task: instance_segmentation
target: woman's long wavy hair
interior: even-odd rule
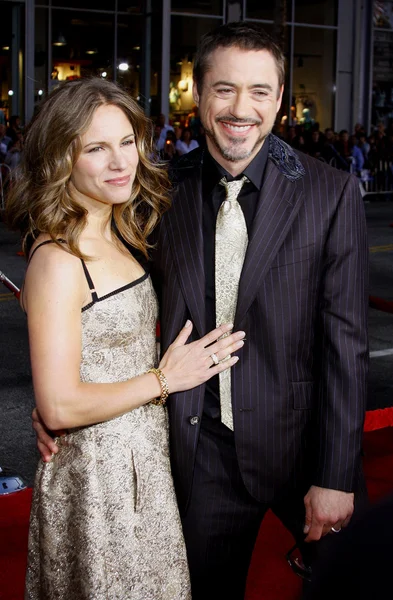
[[[68,184],[72,171],[81,151],[81,137],[87,130],[98,107],[106,105],[116,106],[124,112],[133,127],[139,159],[131,195],[127,202],[113,207],[112,222],[119,235],[127,243],[148,257],[148,237],[164,213],[170,206],[170,184],[166,170],[153,159],[152,125],[139,106],[124,90],[114,83],[98,78],[71,81],[61,84],[48,97],[31,123],[28,127],[21,164],[8,194],[6,206],[6,218],[9,228],[22,231],[23,250],[27,256],[34,241],[40,233],[46,233],[54,240],[64,239],[70,252],[81,258],[88,258],[80,251],[78,240],[86,224],[87,212],[73,199],[68,190]]]

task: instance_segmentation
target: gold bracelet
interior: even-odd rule
[[[155,368],[152,368],[147,371],[147,373],[154,373],[158,379],[161,387],[161,393],[160,397],[152,400],[151,403],[155,405],[165,405],[167,399],[169,395],[169,389],[167,380],[163,372],[159,369]]]

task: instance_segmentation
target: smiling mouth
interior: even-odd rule
[[[230,123],[223,121],[218,122],[222,125],[222,127],[232,135],[239,135],[241,136],[249,133],[255,125],[256,124],[236,124]]]
[[[117,187],[127,186],[130,181],[130,177],[132,176],[125,176],[125,177],[110,179],[111,180],[107,180],[104,182]]]

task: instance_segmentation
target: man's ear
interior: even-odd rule
[[[197,88],[197,85],[195,81],[193,83],[193,87],[192,92],[194,101],[197,106],[199,105],[199,96]]]
[[[281,85],[279,95],[277,101],[277,109],[276,114],[279,111],[281,106],[283,94],[284,89],[284,85]]]

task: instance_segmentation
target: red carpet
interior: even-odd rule
[[[296,600],[300,599],[301,580],[290,569],[284,558],[285,553],[293,544],[293,539],[272,513],[268,513],[261,527],[250,569],[246,600]],[[29,510],[31,498],[31,489],[0,497],[0,600],[23,600],[23,592]],[[378,410],[367,414],[364,444],[364,465],[369,493],[372,502],[390,493],[393,489],[393,427],[383,427],[383,423],[392,423],[393,409]]]

